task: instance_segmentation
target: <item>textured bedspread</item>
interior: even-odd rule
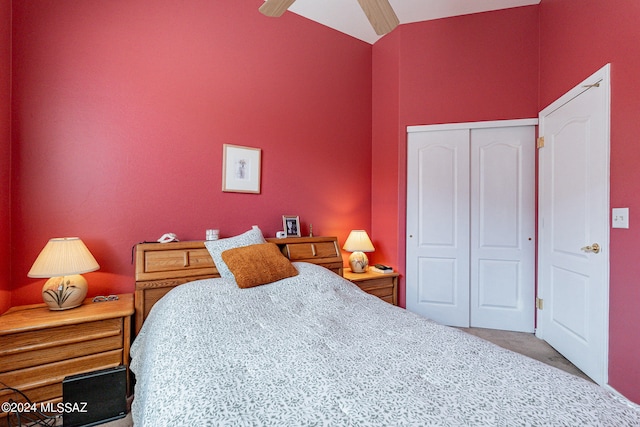
[[[312,425],[352,426],[487,426],[547,425],[570,426],[640,426],[640,410],[592,383],[452,328],[448,328],[372,297],[322,267],[294,262],[300,273],[297,277],[250,289],[239,289],[231,280],[215,279],[195,282],[175,288],[155,305],[131,349],[131,368],[137,380],[132,410],[135,426],[141,426],[262,425],[285,426]]]

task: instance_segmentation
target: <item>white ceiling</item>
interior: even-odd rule
[[[371,44],[375,43],[381,36],[376,35],[360,6],[357,0],[297,0],[288,10],[297,14],[347,34]],[[530,5],[539,4],[541,0],[388,0],[402,24],[495,10]]]

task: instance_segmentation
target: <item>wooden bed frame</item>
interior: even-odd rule
[[[139,332],[153,305],[163,296],[173,288],[182,284],[196,280],[220,277],[217,269],[203,241],[187,241],[183,242],[159,243],[143,243],[135,246],[135,335]],[[272,238],[266,240],[277,244],[284,255],[292,261],[305,261],[323,266],[343,276],[343,261],[336,237],[301,237],[280,239]]]

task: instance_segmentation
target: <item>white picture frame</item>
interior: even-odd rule
[[[261,191],[261,149],[257,148],[240,146],[228,144],[223,144],[222,192],[229,192],[250,193],[259,194]]]
[[[283,225],[283,229],[286,237],[301,237],[300,222],[299,216],[283,215],[282,217]]]

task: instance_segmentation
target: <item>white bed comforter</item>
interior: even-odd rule
[[[357,289],[354,285],[323,268],[304,263],[295,263],[299,276],[251,289],[239,289],[232,280],[215,279],[193,282],[174,289],[155,305],[131,348],[131,368],[137,379],[132,409],[135,427],[223,425],[244,426],[270,425],[275,426],[323,425],[342,426],[466,426],[477,425],[640,426],[640,410],[592,383],[457,330],[449,328],[390,305]]]

